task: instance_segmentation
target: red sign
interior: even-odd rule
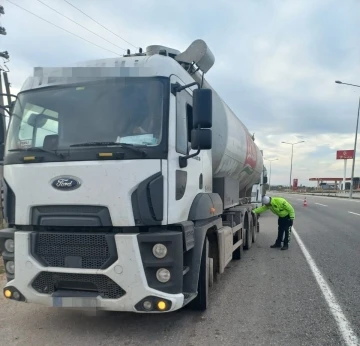
[[[247,150],[245,162],[244,164],[249,166],[253,169],[255,169],[257,161],[257,156],[256,147],[254,142],[248,133],[246,137],[247,141]]]
[[[298,179],[293,179],[293,190],[297,190],[298,184]]]
[[[336,154],[336,159],[354,159],[354,150],[338,150]]]

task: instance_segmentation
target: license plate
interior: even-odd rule
[[[96,309],[97,307],[97,300],[96,298],[86,297],[53,297],[53,307],[72,308],[85,308]]]

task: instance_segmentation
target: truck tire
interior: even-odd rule
[[[251,248],[252,244],[252,230],[251,223],[248,217],[245,227],[245,241],[244,248],[245,250],[249,250]]]
[[[256,216],[252,216],[251,224],[252,234],[252,242],[254,243],[256,242],[257,234],[257,230],[256,226],[253,225],[257,223]]]
[[[203,250],[201,260],[199,276],[198,287],[198,293],[195,299],[192,300],[189,304],[189,308],[196,311],[206,311],[208,304],[208,295],[210,283],[210,276],[209,272],[211,268],[210,264],[209,253],[209,241],[207,236],[204,243]]]

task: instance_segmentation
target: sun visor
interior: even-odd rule
[[[201,71],[205,73],[209,71],[214,64],[215,58],[213,54],[205,42],[204,40],[198,39],[193,42],[183,53],[177,55],[175,58],[178,62],[190,63],[194,63],[198,66]]]

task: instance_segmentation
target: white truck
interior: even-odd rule
[[[241,258],[243,248],[249,249],[259,233],[259,222],[252,210],[260,204],[267,178],[262,154],[244,125],[206,81],[203,75],[214,65],[214,57],[204,41],[196,40],[183,52],[162,46],[148,46],[146,51],[115,58],[84,62],[74,67],[48,68],[35,68],[33,76],[28,78],[11,109],[11,118],[3,151],[4,212],[8,227],[0,231],[0,246],[6,269],[7,283],[3,290],[4,296],[9,299],[54,307],[154,313],[175,311],[189,304],[193,309],[204,310],[208,306],[209,288],[230,262]]]

